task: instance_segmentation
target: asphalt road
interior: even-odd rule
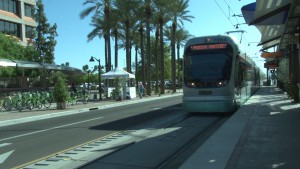
[[[181,109],[181,96],[175,96],[177,97],[168,98],[146,102],[139,103],[101,110],[95,110],[83,113],[65,116],[9,126],[0,128],[0,152],[6,152],[7,157],[0,164],[0,168],[5,169],[27,164],[66,150],[79,145],[108,135],[118,131],[127,129],[131,127],[136,126],[151,120],[178,113]]]

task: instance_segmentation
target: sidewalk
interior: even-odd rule
[[[197,168],[206,169],[270,169],[295,169],[300,167],[299,154],[300,156],[300,104],[292,102],[280,89],[273,87],[263,87],[253,96],[223,125],[200,147],[194,153],[180,168],[185,169]]]
[[[48,109],[44,107],[40,109],[35,108],[31,111],[27,109],[20,112],[16,110],[10,111],[0,111],[0,127],[10,125],[44,119],[62,116],[79,113],[87,112],[91,110],[100,109],[105,109],[111,107],[137,103],[138,102],[142,102],[159,99],[168,97],[172,97],[176,95],[182,95],[182,94],[181,90],[178,90],[178,92],[174,94],[169,93],[171,92],[166,92],[166,94],[160,96],[158,95],[153,95],[146,97],[144,97],[141,99],[138,97],[128,100],[117,101],[113,100],[103,100],[101,101],[92,99],[91,98],[87,104],[82,104],[84,103],[80,101],[75,105],[68,105],[66,109],[60,110],[56,109],[56,104],[52,103],[50,108],[48,108]]]

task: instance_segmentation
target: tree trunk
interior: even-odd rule
[[[164,69],[164,48],[163,33],[163,20],[164,19],[160,18],[160,25],[159,23],[160,29],[160,58],[161,56],[160,61],[161,66],[160,71],[161,76],[160,79],[160,93],[163,94],[165,93],[165,88],[164,86],[165,82],[164,75],[165,77],[164,71],[165,67]]]
[[[115,40],[115,68],[118,67],[118,31],[116,30],[114,30]]]
[[[172,73],[171,71],[172,75],[172,88],[173,92],[176,92],[176,71],[175,56],[175,37],[176,27],[176,23],[173,22],[172,26],[172,30],[171,45],[171,55]]]

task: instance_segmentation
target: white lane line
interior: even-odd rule
[[[44,132],[49,131],[55,129],[61,128],[73,125],[87,122],[103,118],[104,117],[97,117],[99,118],[95,118],[87,120],[77,122],[68,124],[55,127],[47,129],[37,131],[29,133],[18,135],[11,137],[5,138],[0,140],[0,142],[2,141],[6,141],[8,140],[17,138],[26,136],[30,135]]]
[[[0,164],[4,163],[4,161],[16,150],[12,150],[12,151],[2,154],[0,154]]]
[[[6,146],[13,144],[11,143],[2,143],[4,144],[0,144],[0,148]]]

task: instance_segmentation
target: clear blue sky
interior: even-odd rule
[[[46,16],[49,22],[52,26],[55,22],[58,26],[57,31],[59,36],[56,38],[57,42],[55,50],[55,63],[58,64],[69,62],[70,66],[82,69],[83,65],[88,64],[91,68],[98,63],[88,63],[91,56],[101,59],[101,64],[104,64],[104,40],[97,38],[90,42],[87,42],[87,34],[93,29],[89,24],[91,19],[86,17],[83,21],[79,17],[80,12],[87,7],[82,5],[85,0],[43,0]],[[243,24],[245,22],[243,17],[230,17],[235,14],[237,15],[241,14],[241,7],[250,3],[255,2],[254,0],[209,0],[205,1],[195,0],[190,0],[188,9],[190,12],[189,14],[195,17],[192,21],[192,23],[186,22],[184,24],[185,29],[188,30],[191,35],[196,36],[223,34],[228,31],[242,30],[246,31],[242,37],[241,47],[243,52],[245,52],[255,60],[258,66],[263,67],[263,62],[258,51],[262,48],[257,46],[256,42],[260,42],[261,35],[256,27]],[[124,67],[125,59],[125,51],[121,48],[119,51],[119,67]],[[229,35],[236,36],[239,41],[241,37],[241,33],[234,33]],[[239,29],[235,29],[234,25],[239,23]],[[112,52],[112,56],[114,59],[114,52]]]

